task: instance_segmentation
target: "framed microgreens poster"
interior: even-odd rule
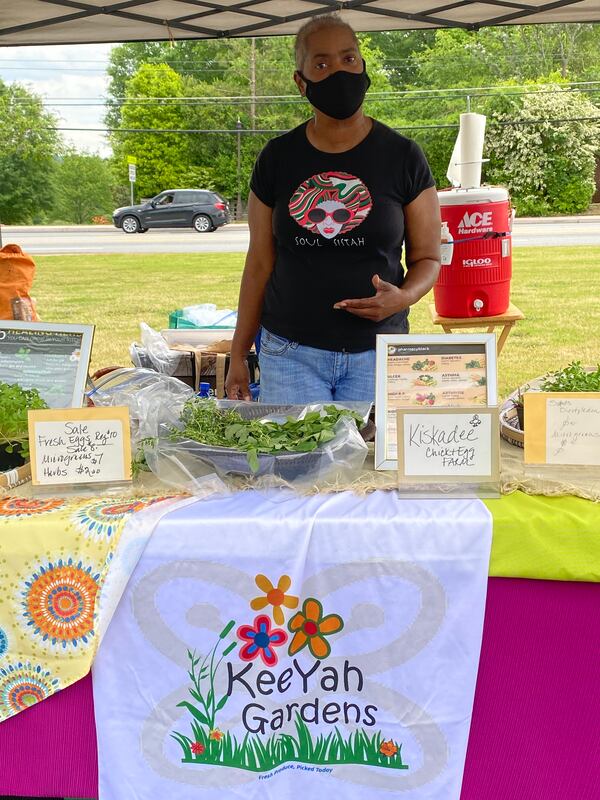
[[[25,389],[37,389],[50,408],[82,407],[93,340],[94,326],[62,323],[41,323],[9,320],[0,322],[0,381],[11,384],[18,384]]]
[[[452,407],[493,406],[497,404],[496,341],[495,334],[442,334],[420,335],[385,334],[377,336],[376,371],[376,416],[375,467],[382,470],[396,470],[398,466],[397,435],[397,411],[402,408],[421,409]]]

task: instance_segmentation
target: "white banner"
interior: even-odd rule
[[[455,800],[459,797],[480,648],[491,539],[491,517],[482,502],[474,500],[401,500],[391,491],[359,497],[349,493],[301,497],[285,492],[243,492],[193,503],[171,513],[159,523],[115,613],[93,668],[100,769],[100,800],[170,800],[246,798],[315,798],[326,792],[359,800],[379,794],[417,800]]]

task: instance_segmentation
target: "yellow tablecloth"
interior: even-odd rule
[[[43,699],[87,674],[95,654],[98,599],[126,522],[131,515],[166,498],[158,497],[120,501],[114,498],[32,499],[4,497],[0,502],[0,721]]]
[[[532,578],[554,580],[600,582],[600,504],[576,497],[551,497],[527,495],[520,491],[494,500],[489,500],[485,502],[494,517],[494,530],[490,568],[490,576]]]

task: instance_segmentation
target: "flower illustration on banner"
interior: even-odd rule
[[[344,629],[344,622],[338,614],[325,614],[321,602],[313,597],[303,598],[302,611],[293,611],[288,626],[293,636],[273,622],[271,616],[259,610],[272,606],[283,615],[285,600],[299,604],[298,598],[286,596],[292,580],[286,575],[280,576],[276,589],[264,575],[255,575],[256,584],[266,595],[250,601],[259,611],[252,624],[240,625],[233,618],[226,623],[212,644],[202,642],[201,653],[188,647],[189,676],[188,697],[177,702],[177,707],[186,711],[185,727],[171,731],[171,737],[181,746],[181,763],[203,768],[210,765],[272,774],[282,764],[297,761],[312,765],[356,764],[393,770],[409,770],[401,755],[402,746],[392,739],[386,740],[374,714],[378,706],[364,704],[364,716],[356,702],[344,703],[344,709],[354,709],[352,714],[344,713],[344,729],[337,714],[333,720],[325,716],[329,708],[311,718],[305,714],[302,696],[311,701],[329,691],[344,692],[359,703],[356,693],[369,690],[360,667],[352,663],[352,654],[344,658],[343,690],[338,663],[322,667],[309,687],[308,679],[317,671],[318,661],[306,672],[293,656],[305,647],[319,660],[331,654],[328,637]],[[303,678],[302,694],[277,697],[292,689],[294,672]],[[259,702],[252,686],[256,680],[257,692],[273,696],[274,708],[268,710]],[[238,720],[245,730],[240,733],[232,727]],[[323,732],[322,724],[336,725],[328,732]],[[255,593],[249,580],[249,596]],[[237,639],[228,642],[234,631]],[[236,703],[227,704],[237,694]],[[355,681],[347,680],[351,672]],[[282,594],[268,596],[277,590]],[[267,684],[278,688],[265,689]],[[286,712],[288,727],[284,728]],[[338,700],[337,711],[342,707]]]
[[[304,602],[302,611],[295,614],[288,624],[288,628],[294,635],[288,650],[290,657],[301,651],[307,644],[311,653],[315,658],[323,659],[329,656],[331,650],[329,642],[324,638],[338,632],[343,628],[343,620],[338,614],[330,614],[324,617],[322,604],[314,598],[307,598]]]
[[[390,758],[394,757],[398,752],[398,747],[391,739],[388,741],[383,741],[381,744],[379,749],[382,754],[387,757]]]
[[[58,679],[52,677],[51,673],[40,666],[33,666],[30,662],[19,663],[0,669],[0,720],[8,718],[21,711],[37,703],[58,691],[60,687]]]
[[[276,624],[283,625],[285,620],[282,606],[291,609],[297,608],[299,602],[299,598],[295,596],[285,594],[291,585],[291,580],[289,576],[285,575],[280,577],[276,588],[266,576],[260,574],[255,577],[255,582],[258,588],[265,593],[265,597],[257,597],[252,600],[250,604],[251,608],[256,611],[262,610],[269,605],[273,605],[273,618]]]
[[[65,504],[65,500],[60,499],[37,500],[12,497],[0,499],[0,516],[30,516],[37,515],[57,510]]]
[[[99,589],[98,580],[100,575],[93,573],[92,566],[86,566],[81,562],[75,563],[72,558],[67,561],[60,559],[55,563],[49,563],[41,567],[26,580],[21,602],[24,610],[23,617],[35,636],[53,645],[58,644],[65,648],[69,645],[87,644],[94,633],[93,622],[96,596]]]
[[[8,650],[8,638],[4,630],[0,628],[0,657],[4,656]]]
[[[81,356],[81,351],[80,349],[76,349],[74,350],[73,350],[69,357],[71,362],[77,362],[80,360]]]
[[[238,628],[237,637],[246,642],[240,650],[240,658],[245,661],[252,661],[260,655],[263,661],[269,668],[277,665],[278,658],[274,648],[284,645],[288,639],[288,635],[284,630],[276,628],[271,629],[271,619],[265,615],[260,615],[255,618],[254,625],[243,625]]]

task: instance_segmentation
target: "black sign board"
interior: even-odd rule
[[[36,388],[50,408],[82,407],[92,345],[94,327],[89,325],[57,324],[9,321],[0,321],[0,381],[11,384],[15,383],[26,389]]]

